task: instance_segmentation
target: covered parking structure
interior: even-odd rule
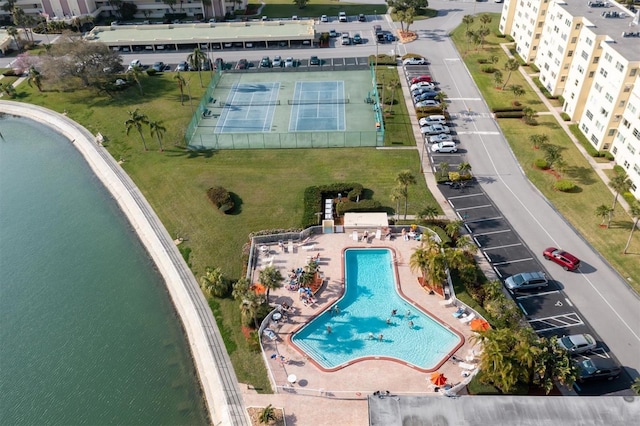
[[[101,42],[116,50],[123,51],[157,51],[191,49],[198,47],[204,50],[215,50],[257,48],[300,47],[313,45],[316,34],[313,20],[302,20],[298,21],[269,21],[169,24],[118,25],[95,27],[85,38],[90,41]]]

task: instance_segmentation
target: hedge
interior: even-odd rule
[[[435,115],[433,114],[439,115],[443,115],[442,109],[439,107],[420,107],[416,108],[416,115],[420,115],[424,116],[429,115]],[[449,114],[447,113],[445,112],[445,114]]]
[[[496,107],[492,108],[492,112],[496,113],[501,112],[508,112],[519,111],[517,112],[523,111],[524,107],[520,106],[514,106],[510,107]]]
[[[495,118],[518,118],[520,119],[524,117],[524,113],[521,111],[515,111],[511,112],[502,112],[496,113],[494,114]]]
[[[570,125],[569,128],[574,136],[577,138],[580,143],[590,156],[595,157],[599,157],[600,153],[595,149],[591,143],[587,141],[586,137],[582,134],[577,125]]]
[[[562,112],[563,113],[560,113],[561,118],[565,121],[571,121],[571,117],[566,113]]]
[[[575,189],[576,185],[572,182],[564,179],[561,179],[556,182],[554,186],[557,190],[564,192],[570,192]]]
[[[447,121],[450,121],[450,115],[446,110],[444,114],[443,114],[440,108],[439,110],[439,107],[437,112],[424,113],[422,110],[426,108],[419,108],[417,109],[416,110],[416,116],[418,120],[425,117],[432,115],[444,115],[444,116]]]
[[[343,214],[346,212],[369,212],[380,211],[381,207],[381,203],[375,200],[360,200],[359,202],[351,201],[343,202],[336,204],[336,210],[338,214]]]
[[[384,54],[379,54],[378,57],[377,64],[380,65],[390,65],[397,66],[397,61],[395,56],[392,56]],[[368,58],[370,63],[376,63],[376,56],[371,54]]]
[[[534,161],[534,163],[535,167],[539,169],[546,170],[549,168],[549,164],[548,163],[545,159],[539,158]]]
[[[304,196],[304,209],[301,227],[306,228],[317,224],[316,212],[323,211],[323,199],[330,198],[332,199],[337,197],[339,193],[350,201],[354,201],[362,195],[363,187],[360,183],[335,183],[321,186],[312,186],[305,189]]]
[[[539,72],[539,68],[533,63],[532,63],[528,65],[530,66],[530,67],[535,73]]]
[[[481,69],[483,73],[493,74],[498,70],[493,66],[489,65],[487,66],[483,66]]]

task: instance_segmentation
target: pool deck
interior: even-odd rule
[[[342,296],[344,287],[343,279],[342,252],[347,247],[367,248],[382,247],[392,249],[396,256],[399,285],[404,295],[437,320],[464,337],[464,343],[453,355],[463,360],[468,356],[476,343],[472,338],[474,334],[468,325],[453,317],[454,307],[442,306],[442,296],[428,294],[418,283],[417,276],[409,267],[409,260],[413,250],[419,246],[419,241],[404,241],[401,237],[390,240],[353,241],[351,233],[341,234],[316,235],[303,246],[294,245],[294,253],[284,252],[277,244],[268,247],[268,251],[260,254],[255,272],[271,262],[287,277],[289,270],[304,266],[310,257],[320,254],[320,271],[324,274],[325,283],[316,295],[317,306],[305,306],[298,297],[298,293],[281,288],[270,293],[270,304],[288,303],[293,309],[288,321],[268,324],[279,335],[277,340],[262,339],[265,360],[278,389],[275,395],[258,394],[244,385],[240,385],[246,406],[265,406],[269,404],[284,408],[287,415],[287,424],[328,424],[340,418],[340,424],[368,424],[368,417],[366,396],[378,390],[389,391],[394,394],[417,395],[438,395],[429,379],[429,373],[421,372],[400,362],[380,360],[365,360],[351,364],[334,372],[324,371],[290,344],[290,336],[312,318],[326,309]],[[465,371],[456,363],[447,359],[437,371],[443,372],[453,386],[464,380]],[[296,376],[297,381],[292,387],[286,379],[292,374]],[[289,363],[281,363],[278,359],[281,354]],[[369,235],[375,234],[375,229],[369,229]],[[269,358],[275,353],[279,356],[275,359]]]

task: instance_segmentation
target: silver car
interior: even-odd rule
[[[505,280],[505,287],[512,292],[529,289],[540,289],[549,285],[544,272],[526,272],[513,275],[509,277]]]
[[[597,345],[595,339],[589,334],[577,334],[573,335],[570,335],[557,338],[556,341],[559,346],[572,354],[578,354],[591,351],[596,348]]]
[[[429,136],[428,138],[428,142],[432,144],[436,143],[453,141],[453,139],[451,135],[447,134],[438,134],[440,135]]]

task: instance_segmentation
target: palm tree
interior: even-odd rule
[[[524,122],[529,125],[533,125],[537,123],[536,122],[535,118],[537,115],[536,111],[529,107],[525,107],[522,112],[523,112],[524,116],[523,117]]]
[[[246,294],[250,292],[250,281],[246,278],[241,278],[233,284],[232,291],[232,296],[234,300],[241,300],[245,298]]]
[[[144,74],[144,70],[143,67],[139,66],[133,66],[129,73],[134,82],[136,83],[139,89],[140,95],[143,95],[143,90],[141,82],[142,75]]]
[[[458,171],[459,171],[461,175],[468,176],[472,175],[471,174],[472,166],[467,162],[462,161],[458,166]]]
[[[609,185],[615,192],[612,208],[610,209],[615,210],[616,205],[619,194],[629,191],[632,185],[632,181],[630,180],[625,172],[621,172],[623,173],[618,173],[613,176],[610,181]]]
[[[266,300],[268,304],[270,290],[274,290],[283,286],[284,277],[281,274],[280,270],[274,266],[268,266],[259,272],[259,277],[261,284],[265,287],[266,291]]]
[[[500,70],[496,70],[493,74],[494,81],[496,88],[499,88],[503,81],[503,75],[501,71]]]
[[[396,203],[395,213],[396,217],[397,218],[399,210],[399,202],[402,198],[402,192],[400,187],[396,187],[392,192],[390,197],[392,201]]]
[[[420,220],[432,220],[436,217],[437,217],[439,213],[438,209],[435,206],[429,205],[425,207],[418,213]]]
[[[462,19],[462,23],[466,25],[466,27],[465,31],[467,32],[469,31],[469,27],[474,21],[474,17],[471,15],[464,15]]]
[[[480,39],[480,45],[483,50],[484,48],[484,42],[486,38],[490,33],[490,29],[487,27],[481,27],[476,33],[476,34]]]
[[[509,85],[509,90],[513,93],[514,97],[514,102],[512,103],[516,104],[517,100],[517,98],[525,94],[526,92],[524,88],[520,85]]]
[[[10,83],[6,83],[4,84],[0,83],[0,91],[7,95],[10,98],[15,98],[16,94],[16,90],[12,84]]]
[[[140,113],[138,109],[133,110],[128,112],[130,117],[125,123],[126,129],[126,134],[129,135],[129,132],[134,128],[137,130],[142,140],[145,152],[147,149],[146,142],[142,130],[142,125],[148,125],[149,121],[146,115]]]
[[[166,128],[162,125],[163,121],[152,121],[148,123],[150,124],[149,125],[151,137],[156,137],[158,141],[160,148],[161,153],[163,150],[162,140],[165,132],[166,132]]]
[[[640,395],[640,377],[635,379],[631,386],[631,390],[633,390],[636,395]]]
[[[187,60],[190,66],[198,71],[201,87],[203,87],[202,77],[201,74],[202,66],[203,62],[207,59],[206,54],[197,46],[192,53],[187,56]]]
[[[547,162],[550,168],[552,168],[556,162],[562,158],[561,151],[561,147],[557,145],[551,144],[544,144],[543,149],[545,152],[544,158]]]
[[[417,182],[415,177],[408,169],[399,173],[396,178],[396,182],[401,190],[401,194],[405,201],[404,216],[405,221],[406,219],[408,207],[408,185],[415,185]]]
[[[467,30],[465,33],[465,37],[467,41],[467,53],[470,49],[470,43],[475,40],[476,36],[476,32],[471,30]]]
[[[635,230],[638,225],[638,222],[640,218],[640,204],[636,201],[630,205],[630,210],[629,212],[633,218],[631,231],[623,252],[623,254],[627,254],[628,249],[631,243],[633,235]]]
[[[29,67],[27,83],[31,88],[34,84],[36,86],[39,92],[42,92],[42,75],[36,70],[34,66]]]
[[[207,267],[205,271],[205,275],[200,278],[200,286],[204,293],[208,295],[208,296],[223,297],[227,295],[229,287],[227,282],[224,277],[220,268],[215,268]]]
[[[504,90],[511,76],[512,72],[518,70],[519,66],[519,65],[518,61],[514,58],[512,58],[507,60],[504,66],[504,69],[508,71],[508,73],[507,78],[502,88]]]
[[[482,27],[486,27],[492,20],[492,16],[487,13],[485,13],[481,15],[479,19],[481,23]]]
[[[257,317],[261,307],[265,301],[264,297],[255,293],[255,292],[250,291],[245,294],[240,305],[241,315],[243,319],[243,325],[249,325],[252,321],[255,328],[258,328]]]
[[[445,162],[442,162],[438,164],[438,171],[441,176],[446,177],[448,178],[448,174],[450,169],[450,167],[449,163]]]
[[[174,77],[175,78],[178,85],[180,91],[181,97],[181,105],[185,106],[184,105],[184,88],[186,84],[186,82],[184,78],[178,71]]]
[[[444,228],[445,231],[449,237],[454,238],[458,236],[461,227],[463,226],[464,222],[460,220],[453,220],[446,223],[446,224]]]
[[[534,149],[537,149],[541,146],[545,145],[548,141],[549,140],[548,135],[542,134],[534,134],[529,136],[529,140],[533,145]]]
[[[414,250],[410,258],[409,264],[412,271],[421,271],[423,278],[423,286],[428,286],[432,288],[436,287],[440,288],[447,277],[447,267],[444,254],[439,244],[431,238],[424,239],[420,246]]]
[[[268,424],[271,420],[276,420],[275,413],[275,411],[271,403],[268,406],[263,408],[260,412],[259,417],[258,419],[260,423],[264,424]]]
[[[20,43],[18,35],[19,35],[17,28],[13,26],[11,26],[6,29],[7,34],[13,38],[15,43],[17,47],[17,50],[20,51],[22,50],[22,47]]]
[[[439,101],[443,114],[444,115],[446,108],[447,104],[446,106],[445,99],[447,98],[447,94],[445,92],[441,91],[442,92],[438,92],[435,97],[435,100]]]
[[[601,217],[602,219],[601,226],[604,225],[605,220],[609,217],[609,222],[610,221],[612,210],[608,205],[602,204],[596,208],[596,216]]]
[[[392,96],[390,104],[388,111],[392,111],[395,100],[395,96],[396,92],[401,86],[400,81],[395,79],[392,79],[388,84],[388,90],[391,92]]]

